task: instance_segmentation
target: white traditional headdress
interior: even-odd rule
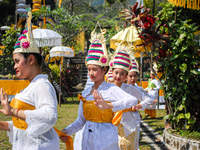
[[[129,72],[130,72],[134,71],[139,73],[138,64],[133,54],[131,54],[132,63],[131,68]]]
[[[127,71],[128,72],[129,72],[132,62],[130,55],[131,51],[130,52],[130,47],[122,45],[118,45],[118,46],[115,53],[112,57],[111,62],[110,60],[109,66],[112,68],[121,68]]]
[[[90,64],[101,66],[103,67],[104,66],[109,66],[109,60],[108,53],[106,47],[104,36],[105,32],[106,34],[106,29],[104,29],[100,31],[102,32],[100,33],[96,33],[95,30],[91,32],[91,37],[90,41],[91,43],[86,59],[86,66]]]
[[[38,48],[34,40],[32,32],[31,23],[32,16],[31,12],[28,12],[27,26],[27,30],[26,28],[22,33],[22,34],[18,39],[18,40],[15,45],[14,47],[14,51],[13,54],[16,53],[40,53]]]

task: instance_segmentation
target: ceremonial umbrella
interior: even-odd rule
[[[110,47],[114,49],[116,49],[117,46],[116,43],[124,44],[129,46],[133,46],[135,47],[134,51],[138,51],[145,52],[145,48],[140,46],[141,47],[136,46],[142,44],[142,41],[139,36],[138,31],[140,34],[140,30],[135,27],[136,26],[131,25],[131,26],[126,28],[126,29],[119,32],[110,39]],[[148,50],[150,50],[149,47]]]
[[[11,28],[8,26],[2,26],[0,29],[3,30],[9,30]]]
[[[54,47],[49,51],[50,57],[74,57],[74,52],[71,48],[64,46],[56,46]],[[62,95],[61,90],[61,75],[62,77],[61,72],[62,67],[61,64],[61,60],[60,62],[60,83],[59,98],[59,106],[61,106],[61,93]],[[68,90],[70,93],[69,89]]]
[[[48,29],[34,29],[33,32],[34,39],[38,47],[43,47],[47,46],[51,47],[54,46],[58,46],[62,45],[62,36],[56,32],[52,30]]]

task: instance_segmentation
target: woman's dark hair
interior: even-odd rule
[[[27,58],[31,55],[33,55],[35,57],[38,64],[40,67],[42,64],[43,60],[42,56],[38,53],[21,53],[26,60],[27,60]]]
[[[107,68],[107,71],[105,73],[106,75],[109,70],[109,66],[103,66],[105,67],[100,67],[102,71],[104,68]]]

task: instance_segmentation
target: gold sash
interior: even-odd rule
[[[79,102],[81,99],[83,102],[83,114],[87,121],[89,121],[101,123],[112,123],[112,121],[114,114],[112,110],[113,109],[108,109],[102,110],[97,107],[94,103],[94,101],[90,100],[92,101],[86,101],[83,97],[82,95],[78,94],[78,98]],[[107,103],[109,103],[108,101]]]
[[[27,110],[34,110],[35,108],[35,106],[28,104],[17,99],[15,97],[11,102],[10,104],[12,108],[13,107],[14,109]],[[63,133],[54,127],[55,131],[57,132],[58,136],[62,137],[64,136],[68,138],[68,139],[65,144],[66,144],[66,149],[69,150],[73,150],[73,141],[72,137]],[[13,123],[14,126],[19,129],[26,130],[26,129],[28,126],[28,125],[25,121],[20,119],[16,117],[12,117]]]
[[[135,138],[135,134],[138,134],[134,132],[133,132],[127,136],[125,138],[125,135],[124,128],[122,124],[121,123],[118,127],[118,134],[120,137],[120,138],[118,142],[120,149],[121,150],[135,150],[135,144],[134,144],[136,139]]]
[[[136,112],[135,111],[137,110],[132,110],[132,108],[127,108],[129,109],[125,109],[120,111],[115,112],[115,114],[113,118],[112,122],[115,126],[119,125],[122,117],[123,113],[130,111]]]
[[[138,110],[132,110],[132,107],[130,108],[119,111],[115,112],[115,114],[113,118],[112,122],[115,126],[119,125],[123,114],[124,113],[130,111],[135,112]],[[138,100],[138,105],[140,103]]]
[[[35,108],[35,106],[33,106],[24,102],[21,101],[15,98],[11,101],[10,106],[14,108],[14,109],[27,110],[34,110]],[[26,130],[27,126],[28,127],[27,123],[23,120],[20,119],[16,117],[12,117],[13,123],[14,126],[19,129]]]

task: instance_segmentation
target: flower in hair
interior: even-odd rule
[[[27,41],[26,41],[22,43],[22,47],[26,49],[30,47],[30,43]]]
[[[112,67],[113,66],[113,62],[110,62],[110,67]]]

